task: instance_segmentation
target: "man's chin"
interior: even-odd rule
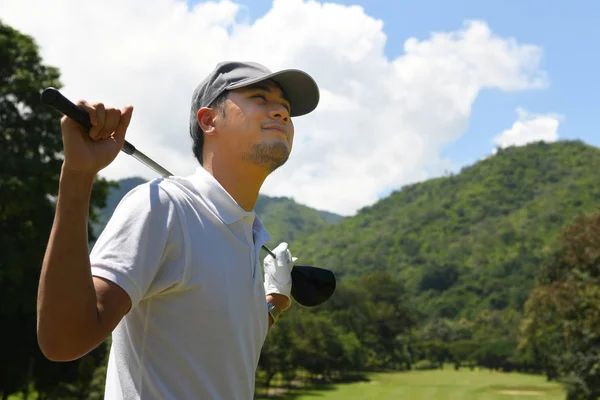
[[[263,143],[255,145],[250,152],[246,153],[243,159],[263,168],[270,173],[274,171],[285,163],[288,159],[290,154],[290,150],[287,143],[282,141],[275,141],[267,143]]]

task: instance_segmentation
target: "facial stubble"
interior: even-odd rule
[[[273,143],[263,143],[255,144],[243,157],[244,161],[252,163],[261,167],[270,173],[274,171],[285,163],[289,157],[289,150],[287,144],[280,142]]]

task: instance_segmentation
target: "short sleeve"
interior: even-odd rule
[[[183,244],[182,235],[175,205],[163,187],[159,186],[161,181],[157,180],[136,187],[123,197],[90,253],[92,275],[112,281],[126,291],[132,302],[132,310],[142,300],[158,293],[163,293],[181,282],[184,266],[181,248]]]

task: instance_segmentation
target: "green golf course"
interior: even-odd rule
[[[566,398],[559,384],[552,382],[547,382],[543,376],[537,376],[514,373],[491,372],[486,370],[478,370],[472,371],[465,369],[458,371],[449,368],[444,370],[422,371],[417,371],[402,373],[382,373],[369,375],[369,381],[356,383],[333,385],[319,385],[309,390],[300,390],[287,393],[276,394],[277,390],[272,390],[270,398],[284,400],[355,400],[364,400],[368,399],[379,400],[400,400],[404,399],[417,400],[501,400],[521,399],[562,400]]]

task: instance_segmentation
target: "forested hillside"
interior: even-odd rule
[[[255,207],[255,211],[270,233],[272,237],[270,244],[274,247],[281,241],[292,242],[303,238],[341,220],[343,218],[336,214],[320,211],[297,203],[289,198],[281,197],[272,197],[260,195]]]
[[[564,141],[551,144],[541,143],[499,150],[497,154],[464,169],[457,175],[434,179],[405,187],[377,203],[360,211],[356,217],[348,218],[293,244],[302,261],[331,269],[341,278],[357,277],[378,270],[390,271],[404,282],[412,296],[414,305],[423,317],[471,317],[481,310],[510,308],[521,309],[534,284],[546,246],[553,242],[562,227],[572,222],[581,213],[593,212],[600,203],[600,149],[575,141]]]

